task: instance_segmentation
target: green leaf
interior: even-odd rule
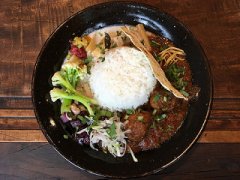
[[[106,111],[105,116],[109,117],[109,118],[113,116],[113,113],[110,111]]]
[[[87,123],[87,119],[80,115],[78,115],[77,118],[80,119],[80,120],[82,124],[86,124]]]
[[[156,103],[160,100],[160,96],[161,97],[159,93],[157,93],[153,98],[153,102]]]
[[[165,73],[170,82],[171,82],[176,89],[180,90],[185,88],[187,84],[187,82],[183,81],[183,77],[185,73],[185,68],[177,66],[176,64],[171,64],[173,65],[170,65],[167,69]]]
[[[152,124],[150,127],[151,128],[156,129],[156,125],[154,120]]]
[[[111,139],[115,138],[116,136],[116,127],[114,121],[109,128],[108,127],[107,132]]]
[[[85,64],[90,64],[88,63],[92,62],[93,58],[92,56],[88,56],[84,61]]]
[[[160,51],[162,51],[168,48],[169,46],[165,44],[164,45],[160,47]]]
[[[134,114],[134,110],[132,109],[128,109],[127,108],[126,113],[130,115],[133,114]]]
[[[64,139],[68,139],[68,135],[64,134],[63,137]]]
[[[153,50],[153,55],[155,59],[159,62],[161,62],[163,60],[160,55],[159,55],[154,51]]]
[[[70,112],[70,108],[72,101],[71,99],[63,99],[62,102],[60,110],[61,108],[61,114],[63,114],[65,112]]]
[[[189,95],[186,91],[182,90],[179,91],[183,94],[181,95],[184,95],[186,97],[190,96]]]
[[[152,115],[156,115],[157,111],[155,108],[152,113]]]
[[[165,114],[161,114],[157,116],[156,115],[154,119],[157,121],[160,121],[166,118],[168,116]]]
[[[151,46],[158,48],[160,47],[160,44],[154,40],[151,40],[150,43]]]
[[[101,109],[99,112],[99,116],[106,116],[110,118],[111,116],[112,118],[113,113],[112,112],[105,109]]]

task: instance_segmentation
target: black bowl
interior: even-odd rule
[[[206,122],[210,107],[212,94],[212,82],[209,68],[206,57],[200,45],[189,30],[180,22],[175,18],[148,5],[131,2],[110,2],[108,3],[100,4],[90,7],[79,12],[69,18],[55,30],[46,42],[38,56],[34,71],[32,85],[32,94],[35,113],[39,124],[43,132],[47,139],[61,155],[73,164],[82,169],[95,174],[107,177],[133,177],[142,176],[160,171],[170,165],[181,157],[193,144],[199,136]],[[63,135],[67,133],[59,122],[59,106],[48,101],[49,92],[52,88],[50,80],[55,71],[59,69],[62,62],[67,53],[69,46],[69,40],[78,35],[104,27],[114,25],[124,25],[122,24],[135,25],[139,23],[144,24],[147,30],[165,37],[174,42],[176,46],[182,49],[186,52],[188,61],[192,71],[193,83],[201,88],[198,100],[191,104],[188,114],[183,124],[176,134],[167,142],[163,144],[160,148],[136,154],[139,161],[138,163],[133,162],[131,156],[127,155],[122,158],[115,158],[110,155],[95,151],[88,147],[79,146],[73,139],[64,139]],[[51,126],[50,119],[55,119],[56,126]]]

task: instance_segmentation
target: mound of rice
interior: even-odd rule
[[[151,92],[154,88],[156,81],[148,61],[143,53],[139,51],[134,48],[128,47],[116,47],[118,48],[110,49],[105,55],[105,61],[96,63],[91,69],[91,74],[89,79],[89,83],[95,99],[96,99],[101,107],[107,108],[113,111],[117,110],[121,111],[125,109],[137,108],[138,106],[142,105],[147,102]]]

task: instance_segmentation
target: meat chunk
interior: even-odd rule
[[[138,112],[140,113],[136,113],[129,116],[127,120],[128,122],[125,126],[125,128],[130,130],[129,135],[128,133],[128,138],[130,141],[139,142],[144,138],[152,122],[152,118],[150,113],[148,112]]]
[[[151,107],[161,112],[161,111],[165,112],[169,112],[169,111],[173,110],[179,100],[179,99],[174,96],[171,92],[169,92],[161,87],[157,87],[152,93],[150,97],[150,103]]]
[[[186,111],[188,107],[188,105],[186,101],[182,101],[182,102],[178,108],[178,109],[175,110],[175,112],[171,112],[167,113],[167,117],[163,120],[159,122],[155,122],[153,127],[151,127],[147,133],[142,141],[138,144],[138,148],[134,148],[135,152],[138,152],[139,150],[144,151],[151,149],[153,149],[159,147],[160,145],[161,144],[171,138],[176,132],[180,127],[186,115]]]
[[[137,151],[136,150],[142,149],[141,150],[141,151],[145,151],[151,149],[153,149],[159,147],[160,143],[160,139],[162,135],[163,137],[163,130],[160,126],[156,126],[156,128],[150,128],[148,132],[145,137],[138,145],[139,148],[137,149],[138,148],[133,149],[135,150],[135,152],[139,152]]]

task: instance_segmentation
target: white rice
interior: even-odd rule
[[[96,99],[101,107],[107,108],[113,111],[117,110],[121,111],[125,109],[137,108],[138,106],[142,105],[147,102],[150,95],[156,83],[156,80],[153,74],[150,66],[148,61],[143,53],[139,51],[134,48],[126,47],[116,47],[118,48],[110,49],[105,55],[105,61],[96,63],[91,69],[91,74],[89,79],[89,83],[95,99]]]

